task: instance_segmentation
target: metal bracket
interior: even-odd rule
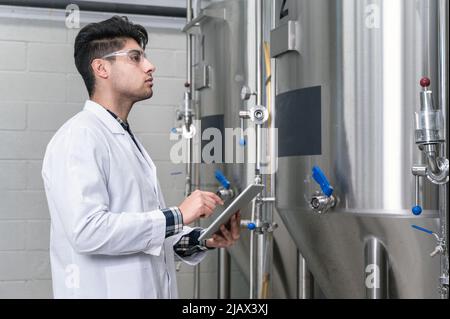
[[[239,112],[239,116],[243,119],[249,119],[257,125],[261,125],[265,123],[268,119],[269,115],[268,110],[263,106],[255,106],[246,111],[241,111]]]
[[[295,52],[301,53],[300,46],[300,36],[301,32],[300,27],[300,23],[297,21],[289,21],[286,23],[284,23],[275,29],[271,30],[270,37],[271,46],[270,47],[270,54],[273,59],[285,53],[294,51]]]
[[[226,10],[227,9],[223,8],[219,10],[217,9],[204,9],[196,18],[192,20],[187,24],[185,26],[182,30],[182,32],[190,34],[198,34],[199,32],[199,28],[201,24],[209,19],[213,18],[222,20],[226,20],[227,16],[226,15]]]
[[[210,88],[210,79],[211,65],[201,64],[195,67],[195,85],[194,89],[198,91],[203,89]]]

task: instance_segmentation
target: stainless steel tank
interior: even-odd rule
[[[195,35],[196,49],[194,61],[195,87],[198,104],[197,116],[201,121],[201,132],[209,128],[217,128],[225,137],[225,128],[236,130],[240,128],[239,110],[246,110],[248,106],[256,104],[254,96],[245,102],[241,97],[242,87],[247,86],[253,93],[256,88],[256,54],[255,31],[256,27],[255,6],[255,0],[231,0],[227,1],[215,1],[204,8],[196,19],[197,26],[192,31]],[[226,163],[225,153],[226,149],[223,144],[221,163],[204,163],[199,165],[199,172],[200,188],[204,190],[216,191],[220,185],[214,176],[215,169],[220,169],[229,180],[233,188],[237,193],[244,189],[248,184],[254,182],[254,164],[233,162]],[[289,235],[285,232],[278,241],[277,263],[275,277],[279,279],[272,297],[278,298],[295,297],[296,277],[296,265],[283,260],[296,255],[296,250]],[[250,278],[249,239],[249,232],[244,230],[240,240],[229,252],[239,269],[248,286]],[[239,135],[236,134],[234,144],[234,151],[248,158],[248,148],[239,144]],[[251,215],[251,205],[241,212],[243,219],[249,219]],[[216,137],[206,135],[201,143],[203,148]],[[286,252],[287,247],[295,250]]]
[[[271,36],[271,53],[276,59],[276,119],[279,141],[279,156],[276,183],[277,208],[321,289],[328,298],[438,298],[439,257],[433,259],[429,256],[436,244],[434,238],[411,229],[413,224],[438,231],[437,188],[427,183],[422,184],[424,213],[419,217],[412,216],[411,209],[414,204],[414,179],[410,168],[423,160],[414,142],[414,113],[419,107],[419,79],[424,75],[432,78],[432,88],[438,92],[437,23],[437,0],[380,0],[374,1],[352,0],[275,0],[273,30]],[[322,214],[315,212],[310,205],[313,194],[321,190],[311,177],[313,166],[320,167],[333,187],[338,201],[335,207]]]

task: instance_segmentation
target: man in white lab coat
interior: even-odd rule
[[[44,159],[42,172],[51,218],[51,230],[50,251],[54,297],[59,298],[177,298],[177,288],[174,262],[176,258],[194,266],[203,259],[207,250],[219,247],[230,247],[239,237],[240,213],[233,215],[229,227],[222,226],[220,233],[203,242],[197,241],[203,229],[185,226],[200,218],[210,216],[216,205],[223,205],[222,200],[213,193],[196,191],[177,207],[166,207],[159,187],[155,166],[143,146],[131,131],[127,121],[128,115],[134,103],[150,98],[152,94],[154,67],[145,55],[144,50],[148,40],[147,32],[142,26],[133,24],[125,18],[116,16],[108,20],[86,26],[79,33],[75,41],[75,64],[86,85],[90,99],[86,102],[83,110],[65,123],[57,132],[48,145]]]

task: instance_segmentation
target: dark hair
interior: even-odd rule
[[[82,28],[75,39],[74,54],[76,68],[81,75],[85,83],[90,97],[94,94],[95,79],[91,64],[94,59],[99,58],[109,53],[122,49],[124,46],[127,38],[132,38],[144,49],[148,42],[148,36],[147,32],[143,26],[129,22],[127,17],[115,16],[107,20],[97,23],[91,23]]]

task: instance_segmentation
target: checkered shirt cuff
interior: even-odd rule
[[[205,229],[197,228],[191,232],[180,239],[174,247],[175,253],[181,257],[188,257],[196,253],[200,252],[215,249],[206,247],[206,240],[199,241],[198,239],[204,230]]]
[[[161,210],[164,215],[165,215],[166,219],[166,233],[165,238],[175,235],[181,232],[183,228],[183,219],[182,215],[180,211],[177,207],[169,207],[171,208],[166,208]]]

